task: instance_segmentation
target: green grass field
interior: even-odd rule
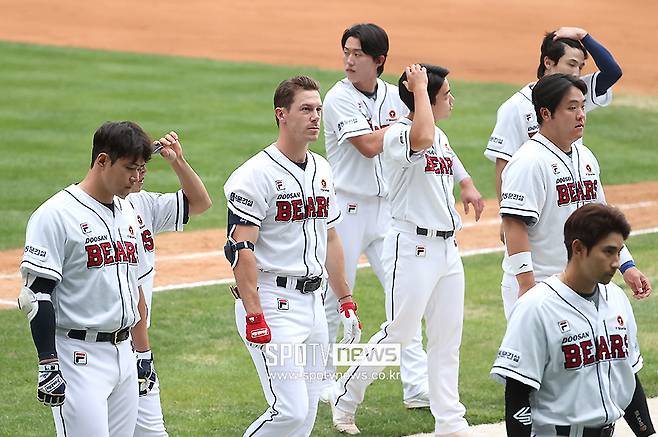
[[[163,386],[162,399],[166,422],[172,436],[240,435],[248,425],[264,411],[266,405],[252,362],[235,328],[232,298],[225,285],[159,293],[154,297],[153,320],[151,336],[157,367]],[[505,327],[499,288],[500,256],[495,254],[464,258],[466,281],[465,325],[461,357],[461,398],[467,409],[467,418],[472,425],[502,420],[503,390],[487,376]],[[4,333],[0,338],[0,369],[4,370],[0,383],[0,436],[44,436],[53,429],[50,411],[38,403],[35,397],[36,383],[36,357],[27,324],[19,310],[0,311],[0,323]],[[403,408],[400,381],[378,381],[370,387],[356,420],[365,436],[397,436],[434,429],[430,411],[408,411]],[[658,300],[652,297],[645,301],[633,301],[645,364],[640,376],[648,396],[658,396],[658,319],[654,316],[658,310]],[[357,291],[365,339],[375,332],[384,317],[383,292],[370,268],[359,271]],[[655,285],[658,281],[658,267],[655,262],[655,248],[658,244],[658,234],[630,238],[629,243],[636,258]],[[331,429],[330,408],[321,403],[313,436],[338,435]]]
[[[303,67],[278,67],[255,64],[240,64],[207,60],[45,47],[0,42],[0,57],[3,61],[0,77],[3,93],[0,111],[2,189],[0,193],[0,249],[19,247],[23,244],[25,225],[32,211],[52,194],[83,177],[89,164],[93,132],[103,121],[129,119],[138,122],[154,137],[173,129],[179,131],[188,160],[203,178],[214,201],[212,210],[192,221],[188,229],[225,226],[226,216],[222,187],[228,176],[238,165],[277,138],[272,107],[272,93],[279,81],[296,74],[309,74],[321,81],[323,94],[343,75],[338,71],[324,71]],[[648,159],[658,148],[658,111],[621,106],[593,112],[590,117],[586,139],[600,160],[605,184],[633,182],[655,178],[655,163]],[[494,125],[497,106],[520,87],[507,85],[467,83],[450,76],[451,86],[457,100],[452,118],[441,124],[484,197],[495,197],[493,165],[481,155]],[[178,188],[176,176],[158,156],[149,166],[147,187],[151,190],[170,191]],[[323,136],[312,148],[323,154]],[[386,79],[396,82],[397,72],[389,72]]]
[[[44,47],[0,42],[2,97],[0,112],[2,188],[0,192],[0,250],[22,246],[27,218],[40,203],[65,186],[83,177],[89,164],[92,132],[105,120],[137,120],[153,137],[173,129],[181,135],[187,158],[203,178],[215,203],[211,211],[193,220],[188,230],[225,226],[225,204],[221,189],[231,170],[277,137],[272,112],[272,93],[278,82],[294,74],[307,73],[322,81],[323,94],[342,74],[337,71],[219,62],[207,60]],[[160,293],[154,300],[154,318],[151,335],[163,388],[162,401],[171,436],[239,435],[266,407],[250,358],[235,330],[232,299],[224,286]],[[465,258],[467,282],[466,317],[462,354],[461,391],[471,424],[491,422],[502,419],[502,389],[488,378],[488,371],[505,328],[499,291],[500,255]],[[0,311],[0,370],[0,436],[41,436],[53,433],[50,411],[36,402],[36,359],[26,320],[18,310]],[[655,151],[658,147],[658,111],[614,106],[590,115],[586,139],[600,160],[605,185],[655,179]],[[520,86],[468,83],[450,77],[457,104],[452,118],[441,125],[485,196],[494,197],[492,165],[481,155],[494,123],[497,106]],[[402,407],[399,381],[386,381],[373,384],[357,418],[365,436],[391,436],[433,430],[433,420],[429,411],[408,412]],[[648,395],[658,395],[658,342],[657,299],[651,298],[645,302],[634,302],[646,364],[641,376]],[[358,282],[360,312],[365,323],[364,339],[374,332],[383,318],[383,294],[371,270],[361,270]],[[656,254],[657,235],[634,237],[629,244],[643,271],[657,284]],[[157,156],[149,166],[149,190],[172,191],[179,187],[175,175]],[[329,407],[321,404],[314,435],[332,435]],[[312,147],[321,153],[324,148],[322,139]],[[384,78],[395,81],[396,73]]]

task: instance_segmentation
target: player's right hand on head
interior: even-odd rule
[[[65,393],[66,383],[60,371],[58,360],[43,364],[39,364],[38,369],[38,378],[37,397],[40,402],[47,406],[59,406],[63,404],[65,399]]]
[[[265,320],[263,313],[252,313],[246,315],[246,340],[252,347],[259,347],[271,341],[271,331]]]
[[[427,90],[428,80],[426,68],[418,64],[413,64],[405,68],[405,72],[407,80],[403,81],[403,83],[407,89],[411,92],[419,92]]]

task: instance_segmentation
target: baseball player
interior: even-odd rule
[[[211,206],[212,202],[202,181],[186,161],[184,157],[178,134],[172,131],[155,143],[154,152],[159,154],[168,161],[180,181],[181,189],[174,193],[156,193],[142,190],[146,173],[146,166],[140,167],[140,176],[127,198],[135,211],[144,248],[144,254],[150,265],[155,266],[155,245],[154,236],[159,233],[169,231],[182,231],[184,225],[188,223],[189,216],[203,213]],[[137,422],[134,437],[164,437],[168,435],[165,428],[160,399],[160,381],[154,370],[152,377],[152,389],[139,399]],[[147,310],[147,327],[150,327],[152,312],[152,298],[155,270],[142,285]],[[145,357],[152,358],[150,353]]]
[[[385,275],[381,260],[384,238],[390,227],[390,207],[386,197],[388,190],[382,167],[383,136],[387,128],[408,113],[408,109],[400,99],[397,87],[378,78],[384,69],[389,46],[387,33],[380,27],[371,23],[355,25],[345,30],[341,39],[346,77],[335,84],[327,93],[324,103],[325,142],[328,160],[335,176],[336,191],[343,220],[335,226],[344,246],[346,274],[350,289],[354,288],[358,261],[361,254],[365,253],[374,272],[385,290]],[[403,389],[403,403],[408,408],[429,407],[427,379],[427,357],[422,345],[421,326],[409,345],[402,353],[400,370]],[[335,343],[339,323],[338,312],[339,306],[332,293],[328,293],[325,303],[330,342]],[[327,402],[332,389],[335,372],[330,355],[327,367],[327,381],[331,381],[322,393],[322,400]],[[386,299],[387,304],[386,313],[388,318],[392,317],[391,299]]]
[[[140,357],[150,352],[146,323],[146,310],[144,296],[140,286],[153,271],[144,255],[136,216],[131,204],[123,199],[131,190],[139,178],[139,170],[151,157],[151,140],[139,126],[131,122],[106,122],[94,133],[91,166],[84,180],[55,194],[33,213],[27,225],[25,250],[20,267],[24,283],[19,296],[19,306],[28,318],[39,359],[38,400],[52,407],[58,436],[128,436],[133,434],[137,417],[138,391],[147,392],[153,360]],[[133,347],[141,359],[137,361]]]
[[[309,436],[314,424],[328,345],[327,326],[323,303],[323,283],[327,277],[338,300],[345,333],[344,342],[359,342],[360,326],[345,276],[341,243],[334,226],[342,219],[333,188],[333,177],[328,163],[320,156],[308,150],[308,144],[319,137],[322,104],[317,81],[304,75],[284,80],[277,88],[274,97],[275,117],[280,131],[276,142],[254,156],[233,172],[224,187],[228,205],[228,242],[225,248],[226,257],[233,266],[237,286],[235,311],[237,328],[246,345],[257,370],[269,408],[247,428],[245,436]]]
[[[532,97],[540,129],[512,158],[504,169],[500,211],[506,238],[508,258],[507,263],[509,273],[505,273],[503,299],[507,318],[517,297],[532,287],[535,283],[561,271],[567,263],[565,247],[554,243],[556,229],[561,229],[568,216],[576,209],[586,203],[594,202],[605,203],[598,162],[592,152],[577,139],[582,137],[586,119],[584,107],[587,89],[585,82],[571,75],[559,73],[542,77],[533,88]],[[635,275],[639,275],[640,289],[635,295],[639,298],[646,297],[652,291],[648,279],[637,269],[628,249],[624,248],[620,270],[627,281]]]
[[[630,231],[630,226],[621,212],[614,208],[600,204],[588,204],[574,211],[564,224],[564,241],[568,262],[564,271],[541,282],[520,298],[511,313],[506,332],[491,372],[494,379],[505,383],[505,414],[508,437],[542,437],[565,436],[574,437],[613,436],[615,422],[623,415],[635,436],[648,436],[655,433],[638,373],[643,364],[637,339],[637,327],[631,305],[624,292],[610,281],[621,264],[619,254]]]
[[[455,179],[460,185],[462,200],[468,213],[468,204],[473,204],[477,221],[485,205],[472,180],[449,143],[445,134],[434,123],[449,116],[454,102],[446,76],[449,71],[441,67],[415,64],[406,68],[399,81],[399,95],[411,112],[388,129],[384,138],[383,167],[389,190],[393,221],[384,243],[383,264],[387,275],[386,283],[389,288],[393,315],[367,343],[374,344],[399,343],[403,348],[410,342],[424,318],[426,325],[430,408],[435,418],[435,433],[440,436],[466,436],[468,425],[464,418],[465,408],[459,401],[458,388],[459,358],[463,319],[464,289],[464,273],[454,234],[461,228],[461,219],[454,206],[453,187]],[[345,372],[332,396],[333,424],[338,431],[358,435],[359,430],[354,421],[354,416],[367,388],[384,367],[355,365]]]

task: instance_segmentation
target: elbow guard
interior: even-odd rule
[[[237,243],[230,237],[224,247],[225,256],[231,266],[231,268],[235,268],[237,264],[239,255],[239,251],[243,249],[248,249],[254,251],[255,247],[253,243],[249,241],[242,241]]]
[[[30,323],[35,317],[39,309],[39,301],[51,301],[51,295],[44,293],[34,293],[31,289],[26,286],[22,286],[18,299],[18,304],[19,308],[26,316]]]

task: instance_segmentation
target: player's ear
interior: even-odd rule
[[[556,63],[547,56],[544,56],[543,61],[544,66],[546,70],[550,70]]]
[[[551,112],[548,108],[542,107],[540,109],[540,115],[541,115],[543,120],[547,120],[551,118]]]
[[[284,109],[285,108],[278,107],[276,108],[275,109],[275,115],[277,120],[281,123],[285,122],[285,117],[286,113]]]
[[[587,250],[587,249],[583,243],[578,239],[574,239],[572,242],[572,253],[574,256],[579,255],[586,254]]]
[[[103,167],[110,164],[110,160],[109,155],[103,152],[102,152],[97,155],[96,162],[95,162],[99,167]]]
[[[384,55],[380,55],[380,56],[374,58],[374,60],[377,66],[378,67],[384,64],[386,58]]]

